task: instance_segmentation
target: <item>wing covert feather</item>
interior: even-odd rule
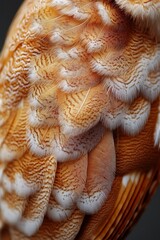
[[[2,239],[7,239],[7,230],[12,240],[42,239],[46,240],[53,239],[65,240],[84,239],[120,239],[131,226],[143,208],[146,196],[151,196],[153,192],[150,188],[154,189],[158,186],[160,131],[160,32],[159,24],[160,18],[159,1],[101,0],[67,0],[63,1],[59,0],[25,0],[19,11],[10,29],[0,57],[0,228],[9,229],[3,231]]]

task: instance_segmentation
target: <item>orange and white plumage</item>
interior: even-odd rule
[[[126,11],[131,17],[135,19],[140,26],[148,28],[151,34],[159,38],[160,40],[160,28],[159,24],[160,18],[160,4],[159,0],[133,0],[135,1],[129,0],[116,0],[114,1],[118,4],[120,8]]]
[[[122,236],[129,227],[124,219],[123,223],[124,233],[116,231],[120,223],[117,219],[114,232],[105,218],[110,217],[112,223],[121,211],[118,204],[122,196],[124,202],[123,213],[129,201],[134,202],[141,207],[145,196],[151,187],[157,186],[159,168],[158,164],[159,154],[157,146],[160,146],[160,125],[158,111],[160,91],[160,30],[157,24],[160,18],[159,1],[125,1],[117,0],[113,1],[67,0],[46,0],[34,1],[26,0],[22,6],[11,28],[2,52],[0,62],[0,94],[1,98],[0,121],[0,221],[2,225],[9,224],[11,239],[63,239],[92,239],[115,239],[115,236]],[[129,218],[131,225],[136,217],[137,210],[135,204]],[[84,229],[86,214],[92,214],[88,219],[88,228]],[[136,199],[133,189],[140,192],[140,199]],[[100,229],[104,223],[105,229],[101,237]],[[127,198],[127,192],[131,190],[132,195]],[[111,217],[111,212],[117,208],[116,213]],[[154,31],[149,27],[155,25]],[[146,190],[136,190],[142,188]]]

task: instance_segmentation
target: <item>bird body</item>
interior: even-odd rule
[[[21,7],[10,29],[0,57],[0,208],[1,239],[22,240],[42,240],[103,239],[122,239],[138,218],[159,184],[160,114],[160,4],[158,0],[149,1],[113,0],[100,1],[81,0],[26,0]]]

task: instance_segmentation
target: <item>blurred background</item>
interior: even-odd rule
[[[133,228],[131,233],[129,235],[126,240],[160,240],[160,187],[159,189],[154,196],[152,200],[137,225]],[[23,1],[21,0],[0,0],[0,48],[1,50],[7,31],[9,26],[19,6]]]

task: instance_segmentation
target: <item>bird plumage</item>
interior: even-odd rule
[[[1,228],[7,229],[2,234],[2,239],[6,238],[6,233],[12,240],[43,239],[119,239],[123,237],[134,223],[158,185],[159,179],[159,152],[158,147],[160,143],[159,103],[160,89],[160,33],[158,25],[160,14],[158,1],[125,1],[117,0],[113,1],[67,0],[46,0],[34,1],[26,0],[20,9],[11,27],[0,57],[0,125],[0,218]]]

